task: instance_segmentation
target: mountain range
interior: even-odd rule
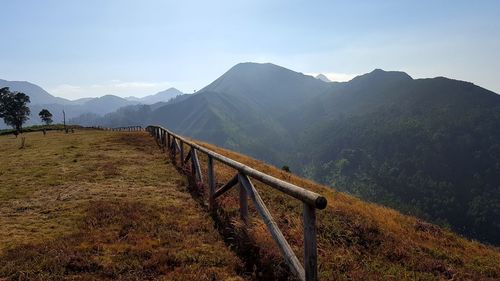
[[[181,95],[169,101],[147,105],[132,104],[101,116],[89,113],[73,118],[72,122],[84,125],[119,126],[159,124],[181,134],[244,153],[280,167],[287,165],[294,172],[334,188],[433,222],[449,228],[468,237],[500,246],[500,128],[500,95],[468,82],[439,77],[427,79],[415,79],[403,72],[377,69],[346,82],[331,82],[287,69],[273,64],[242,63],[233,67],[209,85],[192,95]]]
[[[166,102],[180,95],[183,95],[184,93],[173,87],[166,90],[159,92],[155,94],[146,96],[141,98],[139,98],[132,96],[124,98],[126,99],[126,100],[138,102],[142,104],[154,104],[160,102]]]
[[[152,104],[156,103],[167,102],[179,95],[183,95],[183,93],[173,87],[161,92],[141,98],[137,98],[133,97],[123,98],[113,95],[105,95],[101,97],[91,98],[82,98],[74,100],[70,100],[54,96],[39,86],[25,81],[9,81],[0,79],[0,88],[9,87],[11,91],[15,91],[22,92],[30,96],[30,102],[29,106],[31,110],[30,121],[29,119],[26,125],[39,124],[38,112],[45,108],[53,113],[54,122],[59,123],[63,123],[63,116],[62,111],[65,110],[67,121],[82,115],[87,116],[93,116],[97,118],[126,106],[141,104]],[[0,128],[6,128],[6,125],[0,122]]]

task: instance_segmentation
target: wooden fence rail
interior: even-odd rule
[[[141,131],[143,130],[141,126],[129,126],[125,127],[121,127],[111,128],[106,128],[106,130],[115,131],[126,131],[130,132],[135,131]]]
[[[238,184],[240,185],[239,199],[240,207],[240,217],[244,223],[248,223],[248,214],[247,197],[251,199],[258,213],[264,222],[294,275],[299,279],[305,281],[317,281],[317,252],[316,229],[316,209],[324,209],[327,205],[326,198],[316,193],[268,175],[236,161],[212,151],[180,136],[160,126],[149,126],[145,129],[153,136],[162,149],[168,149],[175,160],[176,154],[180,154],[181,167],[191,161],[191,177],[198,182],[202,182],[202,173],[198,156],[198,152],[206,154],[208,159],[207,164],[207,169],[209,193],[209,208],[213,210],[217,198]],[[303,202],[304,259],[304,267],[300,262],[282,233],[250,179],[259,181]],[[215,182],[214,159],[237,170],[239,172],[220,188],[216,190]],[[186,156],[183,145],[187,145],[190,149]]]

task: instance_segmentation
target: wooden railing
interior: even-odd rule
[[[247,197],[251,198],[259,215],[260,215],[294,275],[304,281],[310,281],[317,280],[317,252],[316,229],[316,209],[324,209],[327,205],[326,198],[318,194],[303,188],[268,175],[236,161],[212,151],[180,136],[160,126],[149,126],[145,128],[163,149],[168,149],[175,159],[178,152],[180,155],[181,165],[191,162],[191,176],[198,182],[202,182],[202,174],[197,152],[205,153],[208,159],[207,163],[209,194],[209,209],[214,210],[216,198],[223,194],[239,183],[239,204],[240,216],[244,223],[248,223],[248,214]],[[300,262],[282,233],[262,199],[257,190],[253,185],[250,178],[255,179],[303,202],[304,258],[304,267]],[[234,177],[221,187],[216,190],[214,166],[214,159],[238,171]],[[185,156],[184,145],[191,149]]]
[[[126,131],[130,132],[135,131],[141,131],[143,130],[141,126],[128,126],[126,127],[119,127],[106,129],[106,130],[117,131]]]

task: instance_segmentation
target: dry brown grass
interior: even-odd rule
[[[319,274],[320,280],[441,280],[445,279],[462,280],[500,280],[500,253],[499,249],[468,240],[439,227],[375,204],[367,203],[348,195],[296,176],[246,156],[205,143],[197,142],[205,147],[266,173],[322,194],[327,198],[329,203],[325,210],[318,211],[318,232]],[[253,181],[281,229],[301,260],[302,254],[302,239],[301,204],[296,200],[255,181]],[[283,261],[273,241],[255,210],[251,209],[252,218],[248,234],[251,242],[259,249],[258,258],[266,265],[273,265],[272,270],[277,271],[282,270]],[[225,220],[230,221],[237,236],[239,230],[237,188],[218,199]],[[216,176],[219,187],[237,172],[220,163],[216,163]],[[203,172],[206,186],[206,158],[200,153]],[[275,276],[283,276],[278,271]]]
[[[41,132],[26,134],[27,148],[18,150],[19,140],[11,136],[0,136],[0,279],[17,280],[139,280],[145,279],[182,280],[243,280],[239,275],[243,267],[240,259],[226,247],[208,215],[191,197],[186,189],[186,181],[158,151],[151,138],[143,133],[124,133],[97,131],[77,131],[74,135],[50,131],[45,137]]]
[[[247,279],[287,279],[289,275],[277,248],[254,209],[250,207],[251,221],[247,232],[238,218],[237,187],[217,200],[221,207],[213,217],[228,246],[240,255],[241,259],[225,247],[220,236],[214,229],[204,206],[197,203],[187,191],[185,178],[174,169],[169,160],[146,134],[90,131],[72,134],[50,133],[45,137],[40,133],[27,134],[27,148],[18,150],[19,141],[9,136],[0,137],[0,234],[0,278],[46,280],[91,280],[116,279],[129,280],[152,279],[177,280],[241,280],[240,274]],[[320,193],[329,199],[329,207],[318,212],[319,280],[498,280],[500,276],[500,253],[498,249],[467,240],[436,226],[377,205],[368,203],[280,170],[245,156],[202,143],[211,149],[264,172]],[[298,256],[302,256],[301,204],[296,200],[254,181],[274,217]],[[219,186],[235,174],[234,170],[216,162],[216,175]],[[206,202],[206,189],[202,184],[201,189],[190,189],[194,195],[201,191],[201,203]],[[206,158],[200,153],[202,168],[206,176]]]

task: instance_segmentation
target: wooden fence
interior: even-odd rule
[[[203,153],[207,155],[208,162],[209,208],[213,210],[217,198],[239,183],[240,187],[239,192],[240,216],[243,222],[248,222],[248,214],[247,197],[252,200],[259,215],[260,215],[294,275],[299,279],[305,281],[317,280],[317,252],[316,229],[316,209],[324,209],[327,205],[326,198],[316,193],[268,175],[236,161],[212,151],[180,136],[160,126],[149,126],[145,128],[163,149],[168,149],[174,158],[178,152],[183,165],[190,162],[191,166],[191,176],[198,182],[202,182],[202,174],[197,152]],[[303,224],[304,246],[304,267],[300,262],[282,233],[262,199],[257,190],[253,185],[250,178],[259,181],[303,202]],[[238,171],[234,177],[221,187],[216,190],[214,166],[214,159]],[[185,145],[189,147],[189,152],[185,153],[184,149]]]
[[[141,126],[129,126],[125,127],[122,127],[110,128],[106,130],[117,131],[126,131],[130,132],[135,131],[141,131],[143,130]]]

